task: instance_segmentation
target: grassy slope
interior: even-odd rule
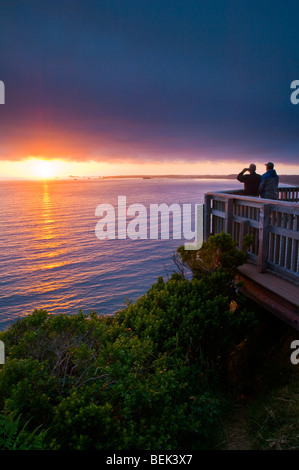
[[[261,317],[261,325],[255,333],[249,337],[246,343],[241,345],[236,355],[232,357],[231,370],[232,377],[239,393],[235,408],[224,424],[223,438],[218,447],[233,450],[299,450],[299,366],[291,363],[290,357],[293,350],[289,346],[294,339],[299,339],[299,332],[286,325],[267,312],[262,312]]]

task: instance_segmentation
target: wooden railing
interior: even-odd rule
[[[279,187],[279,200],[273,200],[244,196],[242,191],[210,192],[205,195],[205,212],[204,235],[206,241],[210,235],[224,231],[232,235],[233,239],[238,243],[239,248],[243,250],[243,238],[247,233],[253,237],[253,242],[248,251],[248,259],[255,264],[260,272],[271,271],[298,284],[299,282],[299,187]]]

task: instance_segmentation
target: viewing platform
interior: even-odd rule
[[[242,190],[221,191],[206,193],[205,198],[204,240],[208,240],[209,236],[224,231],[232,235],[233,240],[237,242],[239,249],[243,249],[243,238],[247,233],[253,237],[253,243],[247,250],[248,262],[239,267],[239,277],[243,284],[240,290],[256,302],[299,331],[299,187],[286,187],[279,187],[279,199],[275,200],[244,196]]]

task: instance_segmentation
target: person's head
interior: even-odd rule
[[[249,169],[250,173],[254,173],[256,170],[256,165],[253,163],[251,163],[249,167]]]
[[[266,170],[269,170],[274,168],[274,164],[271,162],[269,162],[265,164],[266,168]]]

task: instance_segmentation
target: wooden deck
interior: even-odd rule
[[[299,286],[270,272],[262,273],[258,272],[256,266],[250,263],[248,263],[239,267],[239,278],[243,285],[239,290],[253,300],[290,325],[299,331]]]
[[[242,291],[249,297],[295,328],[299,330],[299,194],[299,187],[284,187],[279,189],[279,200],[270,200],[253,197],[244,196],[242,191],[231,191],[207,193],[205,197],[205,212],[204,239],[208,240],[209,236],[224,231],[231,234],[239,249],[243,249],[243,235],[251,235],[253,242],[247,251],[248,263],[239,268],[240,278],[244,284]]]

